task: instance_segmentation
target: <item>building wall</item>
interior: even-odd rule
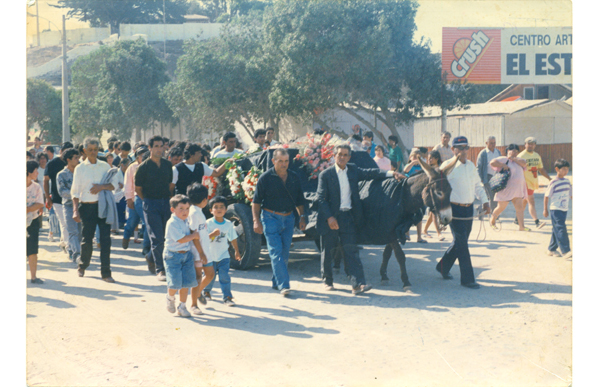
[[[484,146],[485,142],[489,136],[495,136],[497,140],[498,145],[504,145],[503,138],[503,116],[499,115],[489,115],[485,116],[469,116],[447,117],[447,131],[451,133],[452,137],[461,136],[465,136],[473,146],[479,145]],[[414,146],[419,146],[430,147],[440,143],[441,137],[441,117],[433,118],[421,118],[416,120],[414,124]]]
[[[205,39],[218,36],[222,25],[221,23],[185,23],[181,24],[167,24],[166,26],[162,24],[120,24],[120,33],[121,37],[127,37],[139,34],[147,35],[147,41],[163,41],[166,34],[166,40],[183,40],[200,38]]]
[[[110,28],[81,28],[79,29],[73,29],[67,30],[67,41],[70,46],[77,44],[95,42],[108,38],[110,35]],[[46,31],[40,33],[40,46],[54,46],[62,44],[62,35],[60,31]],[[37,46],[37,35],[27,36],[27,42],[28,46]]]
[[[554,102],[531,109],[515,113],[511,115],[507,115],[505,123],[506,131],[506,144],[513,143],[522,144],[525,138],[532,136],[536,137],[538,144],[547,144],[572,143],[572,107],[566,104],[559,102]]]

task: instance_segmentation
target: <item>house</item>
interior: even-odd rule
[[[562,84],[541,84],[537,85],[531,84],[513,84],[508,87],[498,94],[490,99],[488,102],[513,101],[521,100],[547,99],[554,100],[564,100],[572,97],[572,85]]]

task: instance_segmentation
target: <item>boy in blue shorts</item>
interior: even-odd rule
[[[172,215],[166,225],[164,249],[163,256],[166,272],[166,278],[168,290],[167,299],[167,310],[171,313],[175,313],[175,294],[179,291],[180,304],[177,308],[178,315],[185,317],[190,317],[191,315],[186,308],[186,302],[189,288],[197,287],[196,273],[194,269],[194,259],[190,249],[190,242],[199,238],[199,234],[197,231],[191,232],[187,220],[189,215],[190,199],[183,195],[176,195],[170,199],[170,204]]]
[[[570,200],[572,197],[572,187],[570,181],[564,177],[569,173],[570,164],[565,159],[558,159],[554,165],[557,174],[556,178],[552,179],[549,184],[544,199],[544,209],[543,213],[544,217],[549,217],[548,206],[549,202],[550,213],[552,224],[552,235],[547,254],[551,256],[562,256],[557,250],[559,246],[563,257],[568,258],[572,256],[567,228],[565,223]]]
[[[235,250],[235,259],[239,261],[241,258],[237,244],[237,234],[231,222],[223,217],[228,209],[226,199],[222,196],[217,196],[209,201],[209,208],[214,217],[207,221],[207,226],[210,239],[209,253],[207,256],[208,264],[205,266],[213,266],[215,273],[218,273],[219,280],[223,296],[224,303],[229,306],[234,306],[231,290],[231,280],[229,274],[230,261],[229,246],[228,240]],[[204,290],[204,297],[211,299],[210,292],[214,283],[214,278]]]

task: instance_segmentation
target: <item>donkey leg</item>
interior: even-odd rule
[[[391,245],[387,244],[384,249],[383,253],[382,262],[380,269],[381,280],[382,284],[386,284],[390,281],[387,275],[387,269],[390,258],[393,250]]]
[[[410,288],[412,286],[409,281],[407,272],[406,267],[406,257],[398,241],[391,242],[391,247],[393,248],[395,255],[400,267],[401,273],[401,279],[403,283],[403,288],[406,289]]]

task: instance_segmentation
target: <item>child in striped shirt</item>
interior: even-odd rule
[[[559,246],[563,257],[567,258],[572,256],[567,230],[565,222],[570,200],[572,197],[572,187],[570,181],[564,177],[569,173],[570,164],[565,159],[558,159],[554,165],[557,174],[556,178],[552,179],[545,194],[544,201],[544,218],[549,216],[548,207],[549,207],[552,224],[552,235],[547,254],[551,256],[562,256],[557,250]]]

